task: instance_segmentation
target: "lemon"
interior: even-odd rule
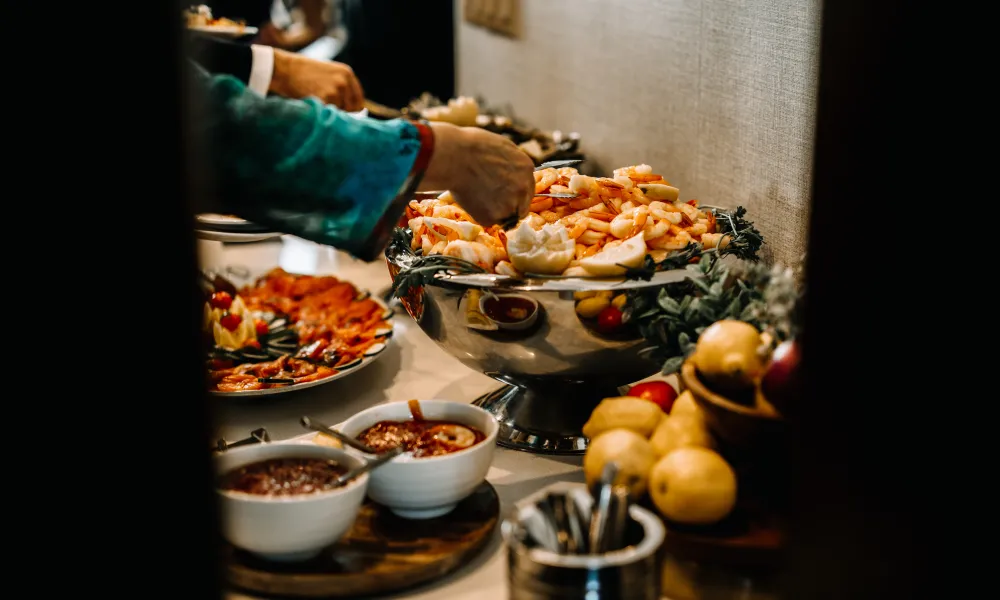
[[[592,412],[589,418],[582,428],[582,434],[592,440],[607,430],[622,428],[633,431],[646,438],[652,434],[665,416],[658,405],[645,399],[633,397],[613,397],[602,400]]]
[[[682,447],[671,452],[657,461],[650,472],[648,484],[651,500],[663,517],[676,523],[698,525],[708,525],[720,521],[730,514],[735,505],[737,494],[737,482],[735,473],[729,464],[715,451],[698,447]]]
[[[322,433],[316,433],[312,440],[316,445],[338,448],[343,448],[343,445],[341,441],[337,439]]]
[[[547,223],[536,231],[527,221],[523,221],[508,237],[507,246],[508,258],[515,268],[522,273],[551,274],[560,274],[567,269],[575,257],[575,240],[569,237],[568,231],[565,226],[559,223]]]
[[[617,463],[619,470],[614,483],[628,485],[632,498],[639,498],[646,492],[648,476],[657,458],[648,440],[636,432],[626,429],[612,429],[604,432],[591,440],[583,460],[584,475],[588,485],[593,485],[599,480],[605,465],[611,462]]]
[[[700,335],[691,358],[699,374],[710,386],[726,391],[739,391],[752,388],[763,375],[765,368],[764,356],[761,352],[761,335],[752,324],[736,320],[720,320],[707,327]]]
[[[668,416],[673,417],[678,417],[693,418],[699,420],[703,425],[707,422],[704,410],[699,406],[690,390],[685,390],[676,398]]]
[[[694,446],[715,449],[715,441],[705,424],[699,417],[685,414],[677,415],[672,414],[664,419],[652,434],[650,441],[657,455],[661,457],[680,447]]]
[[[647,252],[647,247],[643,234],[639,233],[623,242],[618,246],[598,252],[592,256],[584,258],[579,261],[579,266],[593,276],[613,276],[625,274],[625,267],[636,268],[642,266]]]

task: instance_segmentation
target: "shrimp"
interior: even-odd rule
[[[601,197],[597,194],[593,194],[592,196],[579,198],[572,200],[568,203],[569,207],[575,210],[581,210],[590,208],[601,203],[602,201]]]
[[[689,234],[685,231],[681,230],[675,235],[666,234],[666,235],[647,240],[647,244],[653,249],[668,250],[683,250],[692,240]]]
[[[594,219],[587,217],[580,219],[586,223],[587,227],[591,230],[603,233],[610,233],[610,224],[602,220]]]
[[[494,263],[494,255],[492,250],[487,246],[478,242],[469,242],[461,240],[457,240],[448,242],[442,254],[463,259],[476,264],[481,267],[487,270],[492,270]]]
[[[710,210],[705,211],[706,216],[707,232],[710,233],[715,233],[717,230],[717,222],[715,214]]]
[[[545,225],[547,221],[540,215],[532,212],[525,219],[527,222],[528,226],[535,230],[539,230]]]
[[[597,192],[598,190],[595,178],[578,174],[571,177],[568,184],[571,191],[580,194],[589,195]]]
[[[450,205],[444,204],[442,205],[438,205],[432,208],[430,216],[437,218],[442,218],[460,221],[467,221],[471,222],[472,220],[468,213],[456,205]]]
[[[645,205],[623,212],[614,218],[609,225],[609,230],[611,234],[620,239],[629,238],[643,231],[649,216],[649,209]]]
[[[707,232],[707,225],[703,223],[695,223],[695,224],[687,228],[688,233],[693,237],[699,237]]]
[[[505,246],[497,237],[484,233],[480,233],[477,237],[475,241],[484,245],[491,249],[494,255],[494,259],[498,261],[507,259],[507,254]]]
[[[651,201],[646,195],[642,189],[638,187],[635,187],[630,191],[631,199],[634,203],[639,204],[649,205]]]
[[[497,274],[519,279],[522,277],[521,273],[509,262],[505,260],[500,260],[495,267],[495,271]]]
[[[549,168],[535,173],[535,193],[542,193],[558,180],[559,176],[554,169]]]
[[[706,233],[701,236],[701,242],[704,249],[715,248],[723,249],[729,244],[731,240],[730,236],[719,233]]]
[[[614,171],[614,177],[622,176],[627,177],[636,183],[645,183],[662,180],[662,176],[657,174],[653,174],[651,166],[644,164],[620,168]]]
[[[577,239],[584,233],[588,231],[588,221],[585,219],[577,219],[568,233],[568,236],[573,239]]]
[[[422,216],[430,216],[434,207],[438,205],[437,201],[432,199],[433,200],[426,200],[419,202],[415,200],[411,200],[408,205],[412,210],[418,213]]]
[[[675,225],[681,224],[682,219],[682,215],[676,207],[671,204],[664,203],[660,201],[652,201],[649,205],[650,212],[655,218],[665,220]]]
[[[553,206],[553,198],[547,197],[534,197],[531,202],[530,207],[530,211],[540,213],[549,209]]]
[[[670,223],[666,220],[660,220],[650,219],[647,222],[643,230],[644,239],[648,241],[665,235],[669,232]]]
[[[578,238],[578,242],[590,246],[602,242],[605,238],[606,234],[588,229]]]
[[[559,214],[551,210],[545,210],[539,213],[546,223],[554,223],[561,218]]]

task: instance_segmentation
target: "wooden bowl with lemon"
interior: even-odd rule
[[[762,395],[760,383],[768,365],[769,351],[759,332],[751,325],[742,321],[727,320],[714,323],[701,334],[694,352],[681,368],[680,379],[703,410],[710,428],[722,441],[736,449],[749,449],[765,445],[770,446],[785,434],[786,426],[785,417]]]

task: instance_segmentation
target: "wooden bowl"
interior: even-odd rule
[[[693,363],[689,360],[682,365],[680,376],[685,388],[691,392],[696,402],[704,411],[707,423],[713,433],[728,445],[740,449],[771,447],[781,444],[786,433],[785,419],[759,393],[755,394],[755,400],[753,405],[734,402],[708,388],[700,379]]]

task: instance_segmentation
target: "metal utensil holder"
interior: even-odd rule
[[[518,516],[521,511],[534,506],[551,492],[564,492],[576,488],[587,488],[582,484],[556,483],[520,501],[502,525],[502,534],[507,545],[509,594],[510,600],[545,600],[566,599],[581,600],[616,599],[659,600],[661,592],[661,579],[659,563],[659,551],[665,539],[665,529],[661,520],[653,513],[634,504],[629,507],[629,520],[626,535],[627,547],[602,554],[560,554],[532,544],[526,540],[523,526]]]

